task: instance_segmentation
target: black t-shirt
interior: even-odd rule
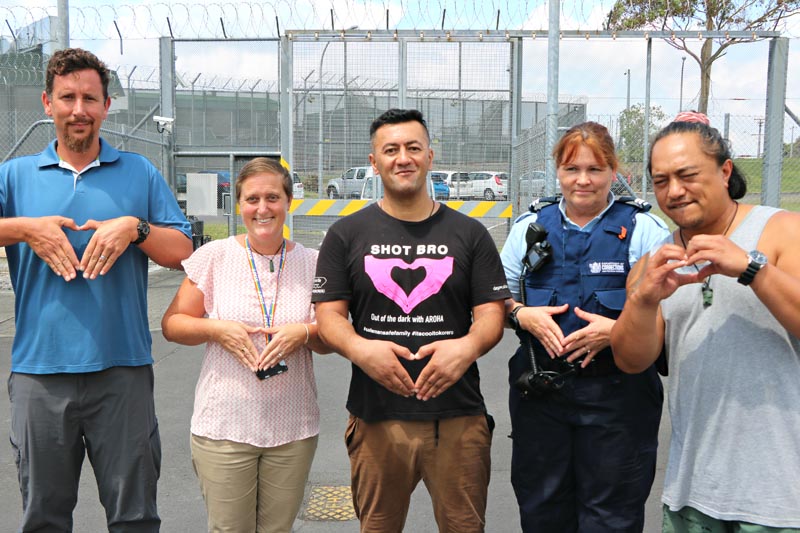
[[[439,340],[464,337],[471,326],[473,306],[510,297],[503,268],[495,244],[482,224],[443,205],[432,217],[420,222],[404,222],[389,216],[374,204],[336,222],[329,230],[321,246],[312,298],[316,302],[347,300],[355,331],[364,338],[389,340],[406,347],[415,354],[421,346]],[[460,380],[437,398],[425,402],[396,395],[375,382],[354,364],[347,407],[352,414],[368,421],[392,419],[429,420],[485,413],[477,365],[473,363]],[[400,358],[401,362],[414,381],[429,359],[410,361]]]

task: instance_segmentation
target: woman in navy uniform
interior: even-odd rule
[[[615,366],[610,347],[610,331],[624,304],[626,276],[637,259],[670,235],[663,221],[647,212],[650,206],[638,199],[614,196],[610,189],[618,167],[613,140],[604,126],[590,121],[570,128],[555,147],[554,154],[562,196],[538,200],[513,226],[501,255],[513,298],[507,304],[510,326],[515,328],[522,343],[509,362],[510,404],[513,446],[511,478],[520,509],[523,532],[642,532],[644,524],[644,506],[654,478],[658,430],[664,393],[655,367],[637,375],[625,375]]]

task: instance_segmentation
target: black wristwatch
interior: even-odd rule
[[[754,250],[747,253],[750,260],[746,270],[740,275],[737,281],[746,286],[750,285],[754,279],[755,275],[766,265],[768,261],[766,256],[761,252],[757,250]]]
[[[521,327],[519,321],[517,317],[518,311],[526,306],[520,304],[515,307],[510,313],[508,319],[514,330],[519,331]]]
[[[138,219],[139,221],[137,227],[138,237],[133,243],[134,245],[138,245],[145,241],[149,235],[150,231],[150,225],[148,221],[140,217]]]

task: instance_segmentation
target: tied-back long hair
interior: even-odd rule
[[[707,155],[716,161],[717,165],[721,167],[727,160],[733,160],[728,144],[717,129],[700,122],[674,121],[658,132],[651,145],[648,166],[648,172],[652,178],[652,159],[653,149],[657,142],[670,135],[684,133],[695,133],[699,136],[701,150]],[[733,164],[728,183],[728,192],[730,197],[735,200],[743,198],[747,190],[746,179],[737,166]]]

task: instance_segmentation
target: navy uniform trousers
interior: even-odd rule
[[[658,434],[664,391],[659,377],[654,367],[637,376],[617,372],[602,376],[581,376],[568,379],[562,389],[544,396],[523,398],[513,382],[531,366],[519,350],[509,363],[511,384],[509,400],[513,442],[511,479],[520,510],[521,524],[523,532],[549,533],[642,532],[644,525],[644,505],[654,480]]]

